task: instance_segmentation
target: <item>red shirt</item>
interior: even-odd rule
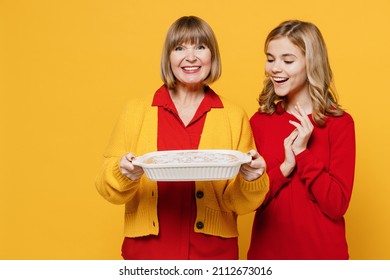
[[[194,232],[196,216],[196,199],[203,199],[203,193],[195,193],[195,182],[158,182],[158,215],[160,228],[158,237],[153,235],[134,238],[125,238],[122,248],[122,256],[126,259],[238,259],[238,254],[237,238],[225,238],[209,235]],[[182,122],[166,87],[162,86],[155,94],[152,106],[158,106],[158,134],[157,145],[159,150],[198,149],[204,124],[207,116],[207,112],[214,108],[223,108],[223,104],[217,94],[215,94],[209,87],[204,98],[190,123],[186,127]]]

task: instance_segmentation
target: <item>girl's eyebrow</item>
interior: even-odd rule
[[[295,55],[290,53],[285,53],[287,54],[282,54],[282,57],[288,57],[292,56],[293,57],[297,57]],[[266,53],[267,56],[271,56],[273,57],[275,56],[270,53]]]
[[[283,54],[282,57],[291,57],[289,56],[297,57],[295,55],[290,53],[285,53],[287,54]]]

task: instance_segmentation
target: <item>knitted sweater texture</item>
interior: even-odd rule
[[[355,159],[355,135],[353,118],[347,113],[337,117],[327,117],[326,126],[322,127],[315,126],[305,151],[296,156],[296,168],[286,179],[279,168],[285,157],[284,140],[295,128],[288,120],[298,121],[294,116],[286,112],[276,112],[271,115],[258,113],[254,114],[250,121],[258,150],[264,157],[266,161],[270,180],[270,190],[264,203],[257,211],[253,228],[252,238],[248,259],[349,259],[348,248],[346,239],[344,215],[348,208],[352,193],[354,177]]]
[[[95,181],[98,192],[107,200],[115,204],[125,204],[125,216],[124,235],[128,237],[136,237],[150,235],[159,235],[159,225],[157,209],[158,197],[158,190],[157,183],[148,179],[145,174],[138,180],[134,181],[129,179],[120,172],[119,163],[121,157],[129,152],[139,156],[149,152],[157,151],[157,141],[158,107],[151,106],[151,100],[134,99],[129,102],[122,112],[113,131],[110,141],[104,155],[103,165]],[[194,231],[224,237],[238,237],[237,224],[237,215],[249,213],[257,209],[261,204],[269,188],[269,181],[268,176],[265,172],[259,179],[250,182],[245,180],[240,174],[229,180],[196,182],[195,191],[204,191],[204,199],[197,201],[197,220],[205,221],[205,227],[199,230],[194,224]],[[220,97],[225,108],[214,108],[208,112],[198,149],[231,149],[246,152],[255,148],[252,133],[246,113],[239,107]]]

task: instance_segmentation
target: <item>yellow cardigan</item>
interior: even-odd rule
[[[115,204],[125,204],[125,216],[124,235],[128,237],[136,237],[148,235],[159,235],[159,224],[157,212],[158,190],[157,183],[148,179],[145,174],[138,180],[134,181],[129,179],[120,172],[119,163],[121,157],[128,152],[140,155],[157,150],[157,118],[158,107],[151,106],[151,100],[145,101],[138,99],[129,102],[121,114],[112,134],[110,142],[104,155],[104,162],[95,182],[98,192],[107,200]],[[197,216],[194,226],[194,231],[201,233],[224,237],[238,237],[237,222],[237,215],[249,213],[257,209],[262,203],[269,188],[269,176],[265,173],[258,179],[250,182],[245,180],[240,174],[231,180],[213,181],[200,181],[195,183],[196,191],[204,191],[204,198],[196,200],[197,210]],[[212,108],[207,115],[198,149],[231,149],[247,152],[255,147],[251,129],[246,113],[239,107],[220,97],[225,108]],[[205,225],[202,229],[198,229],[195,224],[200,221]]]

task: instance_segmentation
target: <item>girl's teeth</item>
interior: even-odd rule
[[[275,82],[284,82],[288,80],[288,78],[283,78],[275,77],[273,78]]]

